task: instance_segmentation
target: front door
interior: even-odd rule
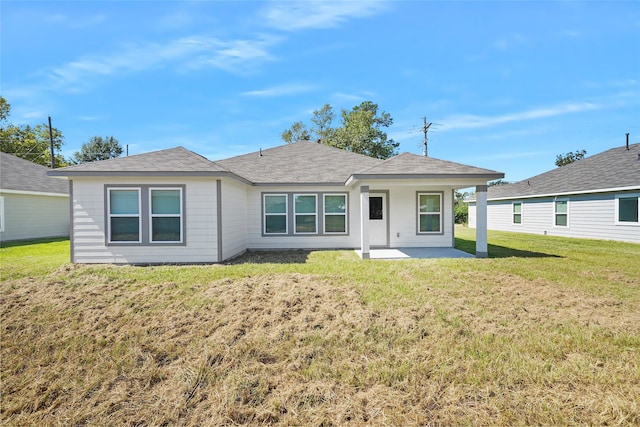
[[[370,244],[372,247],[381,246],[385,247],[388,246],[388,225],[387,212],[386,193],[370,193],[369,202],[369,222]]]

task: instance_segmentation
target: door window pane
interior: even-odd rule
[[[369,219],[372,220],[383,220],[383,197],[369,197],[369,208],[370,212]]]

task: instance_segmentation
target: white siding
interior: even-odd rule
[[[245,251],[247,247],[247,186],[237,182],[229,180],[225,180],[221,182],[222,187],[221,191],[222,205],[222,252],[221,261],[239,254]]]
[[[218,261],[217,244],[217,236],[215,228],[217,212],[215,179],[174,178],[154,178],[136,179],[112,178],[106,182],[102,179],[83,178],[73,180],[73,241],[72,246],[73,262],[84,263],[203,263]],[[140,246],[106,245],[105,226],[105,185],[186,185],[184,194],[186,205],[184,214],[186,221],[185,245],[158,246],[150,245]]]
[[[615,195],[620,193],[602,193],[559,197],[558,200],[568,200],[568,226],[564,227],[555,226],[554,197],[518,200],[522,202],[522,224],[512,224],[511,213],[511,201],[488,201],[488,229],[495,230],[585,238],[626,241],[640,243],[640,225],[624,225],[615,223]],[[475,228],[475,203],[469,203],[469,227]]]
[[[359,198],[359,189],[347,189],[343,187],[301,187],[287,186],[285,187],[252,187],[248,190],[247,217],[247,228],[248,236],[247,245],[249,249],[321,249],[344,248],[358,248],[360,243],[359,217],[360,213]],[[262,192],[291,193],[348,193],[348,216],[349,220],[348,235],[299,235],[277,236],[262,236]],[[323,221],[320,216],[317,221]]]
[[[248,240],[247,245],[249,249],[307,249],[360,248],[360,188],[358,186],[349,190],[342,187],[253,187],[248,190],[247,219]],[[388,191],[389,199],[388,207],[389,227],[389,247],[453,247],[452,187],[428,187],[395,185],[383,186],[377,181],[375,185],[362,183],[370,186],[370,192]],[[310,235],[262,236],[262,196],[263,192],[290,193],[339,193],[348,192],[349,204],[348,209],[349,227],[349,235]],[[443,234],[417,235],[417,192],[443,192]],[[317,220],[322,221],[321,217]]]
[[[0,232],[0,241],[5,241],[69,236],[69,198],[64,196],[53,196],[7,193],[0,193],[4,199],[4,231]]]

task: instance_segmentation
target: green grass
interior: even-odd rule
[[[489,258],[386,261],[362,261],[351,251],[251,253],[227,265],[142,267],[68,264],[68,241],[33,242],[3,246],[0,296],[2,411],[3,425],[205,425],[209,424],[294,425],[576,425],[639,425],[640,414],[640,244],[489,232]],[[473,252],[475,230],[456,228],[457,248]]]

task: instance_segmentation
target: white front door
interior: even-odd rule
[[[381,246],[388,246],[388,221],[387,212],[386,193],[370,193],[369,200],[369,222],[370,244],[372,247]]]

